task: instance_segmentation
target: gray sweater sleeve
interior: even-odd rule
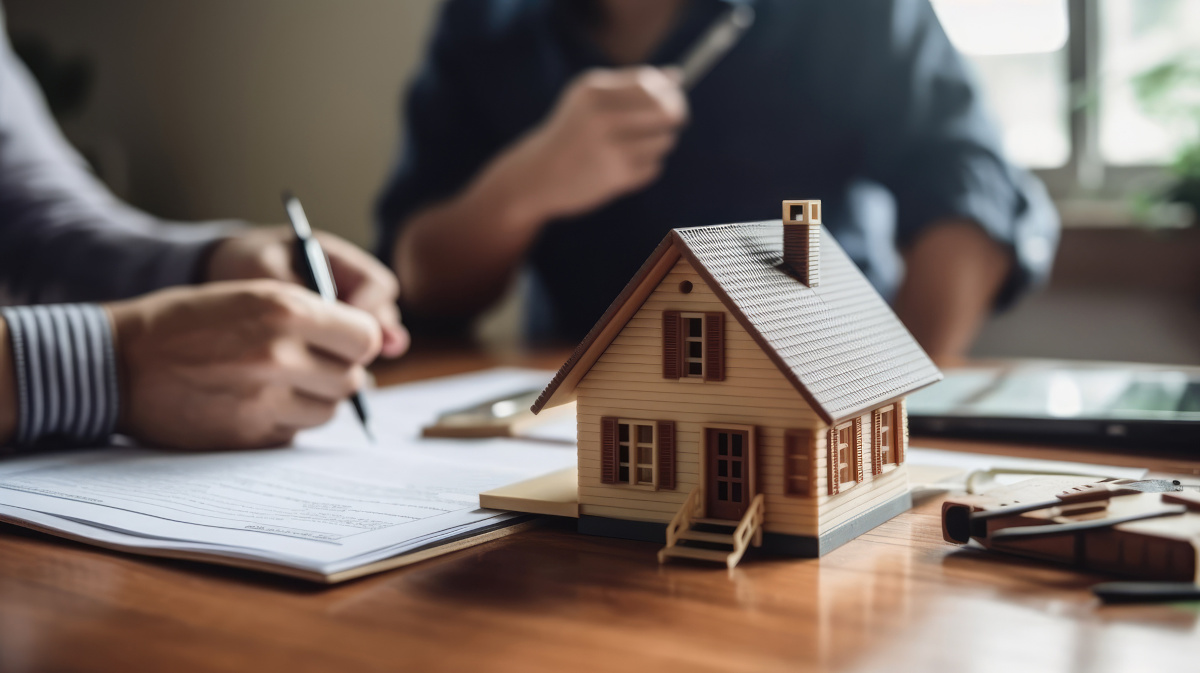
[[[198,264],[207,248],[237,225],[232,222],[214,222],[190,225],[164,222],[122,203],[105,188],[60,134],[34,81],[12,51],[0,15],[0,303],[40,303],[70,301],[102,301],[134,296],[167,286],[194,282]]]

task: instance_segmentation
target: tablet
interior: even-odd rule
[[[1101,444],[1151,448],[1165,446],[1200,449],[1200,370],[1157,366],[1025,361],[1010,365],[958,368],[945,371],[946,379],[907,398],[911,434],[1051,442]]]

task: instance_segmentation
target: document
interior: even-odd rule
[[[345,408],[330,425],[299,437],[294,447],[273,450],[178,453],[126,447],[86,450],[0,462],[0,517],[102,544],[156,551],[190,552],[259,562],[325,576],[494,528],[518,515],[478,508],[478,493],[576,464],[574,446],[512,439],[476,440],[419,439],[419,428],[445,408],[500,395],[549,378],[550,372],[506,369],[389,389],[368,395],[378,421],[379,445],[369,445],[350,410]]]

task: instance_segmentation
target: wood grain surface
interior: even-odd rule
[[[1087,588],[1106,577],[955,547],[942,542],[936,497],[817,561],[748,556],[732,573],[713,565],[675,562],[659,567],[654,544],[585,537],[560,522],[400,570],[329,588],[243,571],[115,554],[10,527],[0,527],[0,672],[35,671],[825,671],[1186,671],[1200,668],[1200,606],[1100,607]],[[383,384],[513,362],[555,368],[566,356],[558,352],[514,359],[462,353],[417,353],[404,362],[377,372]],[[1117,462],[1112,453],[940,442],[942,447]],[[1128,459],[1161,470],[1199,474],[1200,462],[1179,456]]]

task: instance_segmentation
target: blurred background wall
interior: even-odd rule
[[[264,223],[285,222],[279,199],[280,189],[288,185],[300,195],[314,224],[366,246],[370,240],[370,207],[396,149],[401,91],[417,65],[439,2],[429,0],[5,0],[10,34],[43,40],[57,57],[86,59],[93,73],[93,89],[81,112],[62,119],[71,139],[88,153],[111,186],[130,202],[160,216],[181,219],[237,217]]]
[[[161,216],[182,219],[236,217],[258,222],[282,222],[278,190],[289,185],[301,195],[315,224],[366,246],[371,242],[371,205],[394,155],[400,121],[399,99],[419,60],[440,2],[431,0],[5,0],[11,34],[46,44],[57,59],[83,59],[93,72],[93,88],[84,106],[62,120],[70,138],[91,157],[107,182],[128,201]],[[1041,175],[1059,204],[1066,226],[1055,275],[1046,290],[989,323],[975,349],[975,355],[1064,357],[1200,364],[1200,234],[1191,209],[1147,203],[1148,198],[1185,179],[1170,167],[1187,147],[1199,147],[1200,105],[1169,116],[1137,87],[1138,75],[1165,64],[1182,63],[1195,85],[1200,31],[1200,0],[933,0],[949,35],[976,67],[1013,159]],[[517,310],[512,302],[489,323],[491,335],[514,334]],[[1168,77],[1158,93],[1180,94]],[[1200,174],[1189,183],[1200,193]],[[1200,101],[1194,89],[1182,99]]]

